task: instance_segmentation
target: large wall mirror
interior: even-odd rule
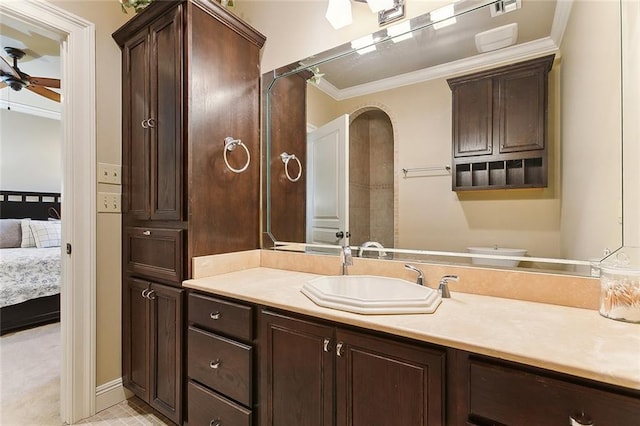
[[[270,73],[264,81],[265,141],[265,238],[280,248],[319,251],[348,244],[355,253],[369,257],[439,261],[505,267],[534,268],[581,275],[592,274],[591,264],[623,245],[623,229],[633,228],[634,212],[626,200],[639,186],[625,177],[625,198],[623,202],[623,114],[638,108],[624,99],[623,74],[629,71],[622,53],[634,51],[624,44],[637,35],[637,18],[620,20],[628,4],[605,1],[513,1],[462,1],[451,4],[452,16],[438,17],[432,12],[385,28],[356,43],[345,44]],[[548,186],[544,188],[470,191],[451,190],[452,105],[447,79],[551,54],[555,55],[548,86]],[[518,28],[514,42],[499,48],[477,47],[475,35],[506,26]],[[624,153],[637,152],[638,138],[625,135]],[[625,22],[633,22],[635,30],[624,29]],[[637,91],[637,82],[624,86]],[[479,255],[473,248],[490,249]],[[371,249],[359,250],[367,242]]]

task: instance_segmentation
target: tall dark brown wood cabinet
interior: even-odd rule
[[[259,175],[260,171],[259,130],[260,87],[259,52],[265,40],[263,36],[215,2],[207,0],[155,1],[112,35],[122,51],[122,87],[123,109],[122,123],[123,359],[123,381],[134,393],[175,422],[182,423],[184,296],[180,282],[191,277],[192,257],[259,248]],[[224,156],[224,140],[228,137],[243,142],[232,151],[227,151],[227,167]]]

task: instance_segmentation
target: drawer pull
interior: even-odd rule
[[[155,300],[155,290],[151,290],[147,293],[146,297],[151,300]]]
[[[593,426],[594,424],[591,418],[583,412],[582,413],[576,414],[573,415],[569,417],[569,425],[572,426]]]
[[[151,231],[147,230],[143,232],[143,235],[148,236],[152,235],[151,234]]]
[[[215,419],[210,421],[210,426],[222,426],[222,421],[219,419]]]
[[[149,289],[143,289],[141,293],[141,294],[143,298],[147,298],[148,292],[151,290]]]
[[[342,356],[344,352],[343,351],[343,342],[339,342],[336,347],[336,353],[338,357],[340,357]]]
[[[214,313],[210,313],[210,317],[212,320],[216,320],[220,319],[222,315],[221,314],[220,312],[212,312]]]
[[[214,369],[218,369],[220,367],[221,363],[220,359],[213,361],[210,362],[210,368]]]

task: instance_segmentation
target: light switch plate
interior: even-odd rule
[[[97,208],[98,212],[105,213],[121,213],[121,194],[117,193],[105,192],[99,192],[97,199]]]
[[[98,163],[98,183],[102,183],[120,185],[121,183],[121,166],[112,164],[104,163]]]

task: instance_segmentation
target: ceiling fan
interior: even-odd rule
[[[18,60],[25,56],[25,52],[17,48],[9,47],[5,47],[4,49],[8,56],[13,59],[13,67],[5,59],[0,57],[0,89],[8,86],[15,91],[19,91],[25,88],[37,94],[45,97],[56,102],[60,102],[60,94],[47,88],[60,88],[60,79],[37,77],[33,77],[20,70],[18,66]]]

